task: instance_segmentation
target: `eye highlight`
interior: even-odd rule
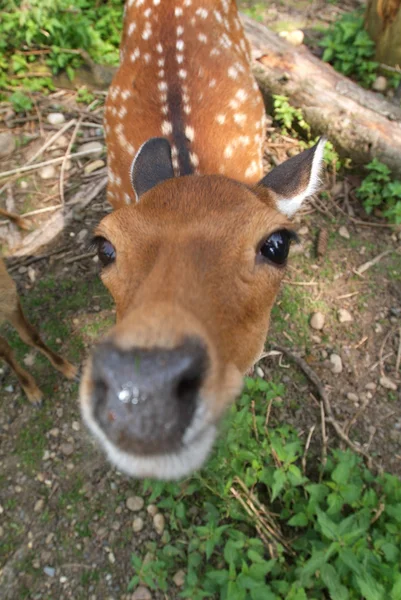
[[[259,247],[258,255],[263,259],[277,266],[284,266],[286,263],[292,241],[298,241],[298,238],[295,232],[283,229],[272,233],[268,238],[263,241]]]
[[[95,236],[91,242],[91,247],[96,249],[98,257],[103,267],[108,266],[114,262],[116,258],[116,251],[113,245],[108,240],[101,236]]]

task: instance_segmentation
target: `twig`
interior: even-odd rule
[[[355,292],[349,293],[338,296],[337,297],[336,299],[338,300],[343,299],[350,298],[354,296],[359,294],[361,292],[357,291]]]
[[[396,361],[395,371],[398,373],[401,363],[401,326],[399,329],[399,343]]]
[[[91,258],[95,256],[96,254],[96,252],[91,252],[87,253],[71,257],[71,258],[64,260],[65,264],[70,264],[78,261],[83,260],[87,258]]]
[[[256,401],[252,400],[251,405],[252,418],[254,434],[255,434],[255,438],[259,443],[259,434],[257,428],[256,420],[255,407],[255,402]]]
[[[326,417],[324,407],[324,402],[321,402],[320,405],[321,421],[322,437],[322,441],[321,460],[322,468],[320,474],[320,481],[323,477],[323,472],[327,462],[327,449],[328,439],[326,431]]]
[[[63,161],[61,165],[60,174],[59,186],[60,200],[63,206],[65,202],[64,193],[64,174],[67,162],[67,156],[71,154],[71,150],[74,143],[81,124],[83,119],[82,115],[76,124],[72,135],[65,153]]]
[[[305,475],[306,471],[306,461],[307,455],[312,437],[313,434],[316,426],[316,424],[312,425],[309,431],[305,446],[305,448],[301,463],[302,465],[302,470]]]
[[[320,284],[317,282],[312,281],[308,282],[303,282],[292,281],[287,279],[283,279],[283,281],[284,283],[296,286],[317,286]]]
[[[28,224],[24,222],[23,218],[19,215],[15,213],[9,212],[5,210],[0,208],[0,215],[5,217],[13,222],[19,227],[24,230],[28,230],[29,228]]]
[[[65,158],[70,159],[90,155],[98,152],[97,148],[92,150],[87,150],[52,159],[33,165],[21,167],[0,173],[0,178],[8,177],[8,176],[38,169],[42,167],[62,162]]]
[[[361,275],[365,272],[370,268],[379,262],[381,259],[395,251],[393,249],[389,249],[385,251],[378,255],[374,258],[366,262],[356,269],[355,272],[356,274]]]
[[[31,158],[27,161],[26,166],[31,164],[42,154],[43,154],[46,149],[53,145],[56,140],[60,137],[71,127],[76,123],[76,119],[73,119],[68,122],[59,130],[44,143],[38,151],[33,154]]]
[[[390,329],[385,336],[380,347],[379,355],[379,359],[380,373],[382,377],[385,377],[384,368],[384,363],[385,359],[383,357],[384,348],[388,339],[392,333],[394,329]]]
[[[293,353],[286,348],[281,346],[275,346],[274,349],[278,350],[296,363],[312,382],[316,387],[319,394],[322,400],[325,414],[325,421],[331,424],[340,439],[346,443],[353,451],[363,456],[368,462],[369,468],[373,463],[373,459],[369,454],[357,446],[345,433],[343,429],[334,417],[329,399],[321,381],[312,368],[304,360]]]

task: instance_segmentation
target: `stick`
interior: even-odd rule
[[[373,460],[371,456],[351,441],[335,418],[333,414],[330,402],[323,385],[320,379],[311,367],[301,358],[294,354],[286,348],[281,346],[275,346],[274,349],[278,350],[284,354],[295,362],[316,387],[320,397],[321,397],[325,414],[325,418],[324,420],[331,424],[340,439],[346,443],[354,452],[363,456],[367,460],[369,468],[373,464]]]
[[[98,150],[88,150],[82,151],[64,156],[63,157],[59,157],[33,165],[21,167],[0,173],[0,178],[8,177],[8,176],[25,172],[38,169],[42,167],[50,165],[59,163],[67,159],[75,158],[83,156],[87,156],[98,152]]]
[[[401,326],[399,329],[399,345],[397,354],[395,370],[397,374],[398,370],[399,372],[401,361]]]
[[[72,147],[76,138],[79,129],[83,119],[82,115],[76,124],[72,135],[65,153],[63,161],[61,165],[60,174],[59,190],[60,194],[60,201],[63,206],[65,202],[64,195],[64,174],[67,161],[67,156],[70,155]]]
[[[393,249],[389,249],[376,256],[376,257],[370,260],[363,264],[355,270],[355,274],[361,275],[370,268],[379,262],[381,259],[395,251]]]

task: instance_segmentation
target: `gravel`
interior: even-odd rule
[[[325,315],[320,312],[316,312],[312,314],[310,321],[310,325],[313,329],[318,330],[322,330],[324,326],[325,322]]]
[[[138,496],[132,496],[126,499],[126,506],[130,511],[135,512],[139,512],[144,506],[144,500],[142,497]]]

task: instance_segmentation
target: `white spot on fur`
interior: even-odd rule
[[[182,64],[184,59],[184,58],[183,54],[177,54],[176,57],[176,61],[178,64]]]
[[[131,53],[130,58],[132,62],[135,62],[140,55],[140,51],[139,48],[137,48]]]
[[[157,52],[161,54],[163,51],[163,47],[161,43],[158,43],[156,46],[156,48]]]
[[[245,177],[248,178],[252,177],[258,173],[259,169],[258,164],[256,161],[252,161],[250,165],[246,170],[245,173]]]
[[[132,33],[136,30],[136,23],[132,22],[132,24],[131,22],[128,28],[128,34],[129,36],[133,34]]]
[[[212,79],[211,81],[210,79],[209,86],[210,88],[214,88],[216,85],[216,79]]]
[[[164,122],[163,120],[161,127],[161,131],[163,135],[168,135],[172,133],[172,123],[166,120]]]
[[[240,102],[245,102],[245,101],[248,97],[248,96],[247,92],[243,89],[239,89],[236,93],[236,96]]]
[[[227,158],[231,158],[233,154],[233,149],[231,144],[228,144],[224,150],[224,157]]]
[[[206,35],[203,33],[199,33],[197,36],[197,38],[200,42],[205,43],[207,43],[208,40],[207,35]]]
[[[206,19],[209,13],[207,12],[209,11],[203,8],[198,8],[195,13],[195,14],[203,19]]]
[[[186,126],[185,129],[185,134],[189,141],[192,142],[194,139],[195,134],[194,129],[192,126]]]
[[[238,72],[236,68],[232,66],[228,68],[227,73],[230,78],[234,80],[236,80],[238,76]]]
[[[177,40],[176,45],[177,50],[181,52],[183,51],[184,47],[184,42],[181,40]]]
[[[199,165],[199,157],[194,153],[190,153],[190,160],[191,162],[194,167],[198,167]]]
[[[215,119],[219,124],[224,124],[226,119],[226,115],[220,114],[216,116]]]
[[[184,111],[187,115],[191,113],[191,108],[189,104],[184,104],[183,109]]]
[[[176,32],[178,37],[182,36],[182,35],[184,31],[184,29],[181,25],[177,27]]]
[[[183,69],[180,69],[178,72],[178,74],[179,78],[184,79],[186,79],[187,75],[187,71]]]
[[[238,113],[234,114],[234,121],[242,127],[247,119],[247,118],[246,114],[242,113]]]
[[[168,84],[164,81],[162,81],[158,83],[158,89],[161,91],[167,91],[168,87]]]
[[[180,7],[176,7],[175,10],[175,16],[178,17],[182,16],[183,13],[183,9]]]

